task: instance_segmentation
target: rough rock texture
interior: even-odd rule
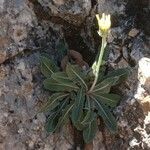
[[[39,65],[39,56],[43,53],[47,53],[51,58],[59,61],[61,59],[60,54],[57,49],[57,45],[61,39],[65,39],[70,49],[74,49],[82,53],[84,58],[90,64],[94,59],[100,39],[97,34],[97,25],[95,21],[95,13],[108,12],[112,14],[112,29],[108,39],[109,42],[108,51],[110,51],[108,62],[109,69],[127,67],[131,67],[132,74],[125,83],[113,89],[122,94],[123,100],[114,112],[118,121],[118,133],[115,135],[110,134],[107,129],[101,127],[94,140],[94,150],[113,150],[128,149],[145,150],[150,148],[150,90],[150,74],[149,70],[150,66],[150,54],[149,50],[150,46],[150,39],[147,30],[143,28],[142,23],[139,25],[137,14],[130,11],[133,5],[131,1],[123,0],[120,1],[114,0],[39,0],[1,0],[0,3],[0,150],[54,150],[66,150],[78,148],[76,147],[73,137],[66,126],[58,134],[48,135],[44,129],[44,124],[46,120],[44,114],[37,114],[39,108],[46,100],[50,93],[46,92],[42,86],[43,77],[40,72]],[[145,16],[149,15],[148,1],[145,0],[138,14],[142,14],[144,9]],[[145,26],[149,25],[148,21],[143,23]],[[142,5],[137,0],[136,6]]]
[[[56,46],[58,42],[62,37],[61,30],[56,24],[55,26],[49,21],[40,21],[39,22],[32,9],[32,5],[27,1],[11,1],[8,0],[1,2],[1,6],[0,31],[1,36],[0,53],[0,120],[0,149],[3,150],[38,149],[44,150],[51,149],[59,149],[58,145],[63,145],[63,149],[69,149],[72,143],[70,138],[64,134],[64,130],[60,132],[59,136],[57,135],[48,136],[44,130],[45,116],[42,114],[37,114],[39,107],[48,96],[48,93],[44,92],[43,88],[41,86],[41,76],[39,68],[39,59],[40,53],[47,52],[53,58],[57,57],[57,53]]]
[[[86,16],[88,16],[90,12],[91,8],[91,1],[87,0],[81,0],[83,1],[77,0],[51,0],[53,1],[45,0],[38,0],[38,1],[45,11],[47,11],[49,16],[54,17],[60,18],[72,24],[77,25],[81,25],[84,21]]]

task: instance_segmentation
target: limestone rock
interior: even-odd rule
[[[61,34],[63,33],[59,33],[60,37],[59,39],[58,35],[55,36],[57,36],[56,40],[55,37],[51,38],[52,36],[52,31],[55,30],[56,32],[60,32],[60,26],[54,26],[51,22],[47,21],[42,21],[38,22],[38,20],[32,8],[32,4],[27,1],[22,0],[18,3],[14,0],[10,1],[4,1],[3,5],[1,6],[3,11],[1,12],[0,19],[0,34],[2,34],[2,36],[0,40],[0,63],[2,63],[6,60],[14,57],[17,55],[24,54],[24,50],[31,51],[35,51],[44,49],[45,50],[49,48],[52,50],[50,46],[50,41],[51,43],[54,39],[56,43],[61,39]],[[55,51],[51,52],[53,53],[52,56],[55,52]],[[6,5],[7,9],[4,9]],[[6,11],[6,13],[3,12]]]
[[[130,55],[131,57],[136,63],[137,64],[139,60],[143,57],[144,57],[143,53],[144,54],[143,52],[145,48],[144,47],[144,43],[142,38],[140,38],[140,34],[138,37],[133,40],[133,43],[131,48],[132,50]]]
[[[139,61],[139,76],[138,74],[139,78],[139,89],[137,90],[141,91],[139,93],[141,94],[137,95],[136,95],[139,100],[139,101],[141,104],[144,112],[147,113],[150,111],[150,99],[149,95],[150,91],[149,88],[150,90],[150,72],[148,68],[150,67],[150,59],[145,57],[143,58]],[[143,95],[147,95],[146,97]]]
[[[149,111],[150,113],[150,96],[145,97],[142,101],[141,99],[141,102],[142,108],[144,112],[144,113],[148,114]]]
[[[114,111],[115,116],[118,124],[118,132],[114,135],[109,132],[106,127],[99,124],[100,133],[99,131],[94,140],[94,150],[103,149],[114,150],[127,149],[149,149],[150,145],[149,132],[150,117],[149,108],[149,67],[149,45],[145,43],[146,36],[139,28],[139,33],[131,37],[128,36],[129,31],[136,28],[133,23],[134,21],[133,17],[125,15],[126,1],[122,0],[98,0],[94,1],[86,0],[19,0],[0,0],[0,149],[5,150],[34,150],[51,150],[55,149],[60,150],[68,150],[76,147],[73,137],[67,127],[61,128],[59,133],[51,134],[46,133],[44,126],[46,119],[45,114],[37,114],[38,110],[50,94],[48,91],[44,90],[42,83],[43,79],[39,66],[39,58],[43,53],[48,55],[53,59],[59,63],[62,58],[57,48],[58,43],[64,38],[70,49],[72,48],[82,53],[86,60],[91,65],[94,60],[100,42],[100,38],[97,34],[97,27],[95,21],[95,14],[104,12],[111,13],[113,22],[117,18],[117,24],[112,23],[112,29],[110,41],[106,50],[110,51],[108,62],[108,69],[126,67],[130,67],[132,71],[132,75],[123,83],[114,88],[115,92],[121,94],[122,100],[119,105]]]
[[[112,14],[118,13],[116,14],[124,14],[125,8],[125,4],[122,0],[118,2],[118,5],[117,2],[114,0],[98,0],[98,10],[101,15],[103,12],[109,13]]]
[[[62,144],[65,147],[71,147],[71,145],[63,138],[63,134],[59,133],[57,144],[53,140],[55,136],[48,136],[44,129],[45,117],[44,115],[37,115],[38,110],[41,105],[46,99],[49,95],[49,93],[45,92],[42,87],[41,75],[39,65],[39,60],[40,52],[43,53],[45,52],[53,58],[58,56],[56,47],[58,42],[62,37],[60,26],[55,26],[49,21],[39,21],[33,11],[32,6],[28,1],[20,0],[21,1],[11,0],[11,1],[8,0],[4,1],[0,1],[0,117],[0,149],[6,149],[4,150],[14,149],[12,150],[20,149],[24,150],[29,149],[47,149],[45,148],[54,149],[58,145]]]
[[[54,17],[58,17],[68,22],[77,26],[81,25],[84,21],[86,16],[88,16],[90,12],[91,8],[91,1],[89,0],[81,0],[83,1],[77,0],[59,0],[61,1],[55,0],[50,1],[48,0],[38,0],[38,1],[45,10],[47,10],[47,12],[49,15]]]
[[[0,53],[0,64],[4,62],[6,58],[6,53],[7,52],[3,51],[1,52]]]
[[[150,59],[145,57],[143,57],[139,62],[139,79],[142,84],[145,84],[148,79],[149,81],[150,75],[150,69],[149,71],[150,65]]]

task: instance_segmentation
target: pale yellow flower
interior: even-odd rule
[[[99,30],[100,30],[99,33],[100,31],[103,35],[103,33],[107,33],[111,26],[111,22],[110,15],[111,14],[107,15],[103,13],[102,16],[101,20],[98,13],[96,16],[98,22]]]

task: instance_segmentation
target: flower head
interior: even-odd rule
[[[101,20],[98,13],[96,16],[98,23],[99,28],[99,32],[103,34],[107,34],[111,26],[110,14],[108,15],[107,15],[103,13],[102,16]]]

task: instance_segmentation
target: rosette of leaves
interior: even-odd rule
[[[88,143],[92,141],[98,129],[97,118],[101,117],[109,130],[113,133],[117,131],[117,123],[115,117],[113,116],[112,109],[119,103],[120,97],[119,95],[111,93],[110,92],[111,87],[117,84],[122,80],[126,78],[129,74],[128,68],[115,70],[106,75],[99,74],[99,78],[97,83],[93,90],[89,92],[89,89],[91,86],[93,78],[89,72],[82,70],[79,66],[75,65],[68,64],[65,71],[60,71],[61,69],[56,66],[51,60],[46,57],[41,57],[41,71],[46,78],[43,83],[46,90],[50,90],[52,93],[45,104],[41,107],[41,112],[45,112],[49,113],[45,127],[48,132],[55,132],[61,127],[68,122],[69,118],[77,130],[83,131],[83,137],[85,142]]]

